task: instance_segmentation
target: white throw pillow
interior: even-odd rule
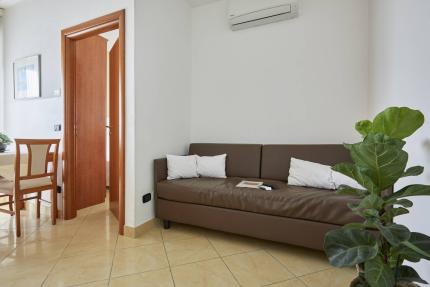
[[[226,178],[226,158],[227,154],[221,154],[223,155],[211,156],[197,156],[197,169],[198,173],[201,177],[220,178]]]
[[[335,184],[335,188],[338,189],[341,185],[345,185],[349,186],[353,188],[365,190],[365,188],[358,183],[358,182],[351,178],[340,173],[336,171],[332,171],[332,175],[334,184]]]
[[[335,189],[335,185],[332,179],[332,171],[330,166],[324,165],[317,163],[302,160],[294,158],[291,158],[290,168],[289,172],[288,183],[290,185],[311,187],[327,189]]]
[[[193,178],[198,177],[197,168],[197,156],[193,155],[187,156],[183,156],[167,155],[168,176],[167,179],[170,180],[184,178]]]

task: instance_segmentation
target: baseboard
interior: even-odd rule
[[[160,221],[155,218],[152,219],[136,227],[134,227],[124,226],[124,236],[132,238],[136,238],[140,236],[150,229],[155,227],[159,222]]]

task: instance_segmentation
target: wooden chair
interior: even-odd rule
[[[21,204],[25,201],[33,199],[37,199],[37,218],[40,218],[40,204],[42,200],[41,195],[42,191],[51,190],[51,220],[53,225],[56,225],[57,211],[57,196],[56,192],[57,186],[57,175],[59,140],[55,139],[51,140],[43,139],[15,139],[16,147],[15,170],[14,178],[0,179],[0,193],[9,197],[9,201],[0,205],[9,205],[9,210],[4,209],[0,209],[0,211],[13,215],[16,214],[16,233],[18,237],[21,235],[20,220],[20,216]],[[22,152],[21,148],[26,145],[28,152],[28,159],[26,171],[21,169],[24,164],[21,159]],[[24,198],[24,195],[35,193],[37,195]],[[15,212],[12,208],[12,202],[15,206]],[[49,163],[51,163],[51,167],[49,169]]]

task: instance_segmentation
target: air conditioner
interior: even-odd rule
[[[296,1],[280,0],[229,0],[229,20],[231,28],[234,31],[253,27],[294,18],[298,16],[298,5]]]

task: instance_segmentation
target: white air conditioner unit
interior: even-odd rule
[[[231,28],[234,31],[249,28],[256,26],[267,24],[297,17],[298,15],[298,5],[296,1],[292,0],[229,0],[229,20]]]

